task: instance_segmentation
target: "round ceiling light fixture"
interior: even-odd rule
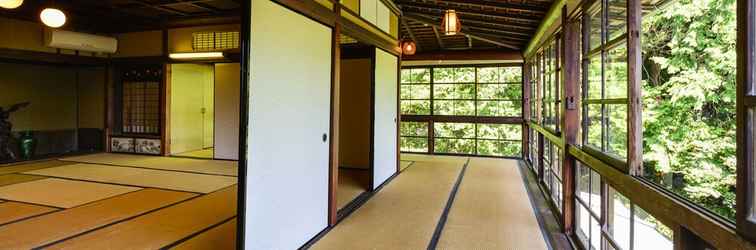
[[[404,55],[414,55],[416,52],[417,47],[415,42],[411,40],[406,40],[401,43],[402,53]]]
[[[66,16],[61,10],[54,8],[45,8],[40,14],[40,18],[43,23],[47,26],[53,28],[58,28],[62,26],[66,23]]]
[[[13,9],[17,8],[23,4],[23,0],[0,0],[0,7],[2,8],[9,9]]]

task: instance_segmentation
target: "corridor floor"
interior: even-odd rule
[[[517,160],[417,155],[402,155],[402,160],[414,162],[361,207],[334,227],[313,245],[311,249],[530,249],[549,249],[525,187]]]

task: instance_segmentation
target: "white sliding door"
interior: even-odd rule
[[[376,49],[375,72],[375,98],[374,103],[375,107],[374,134],[374,188],[382,184],[397,171],[397,122],[398,116],[397,111],[398,71],[398,58],[380,49]]]
[[[251,11],[250,100],[246,188],[245,249],[297,249],[327,227],[328,203],[330,105],[332,58],[332,32],[330,28],[268,0],[252,0]]]

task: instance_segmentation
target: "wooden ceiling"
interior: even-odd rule
[[[13,10],[0,9],[0,16],[33,21],[38,21],[39,12],[46,7],[53,6],[60,9],[68,15],[68,24],[63,28],[72,28],[77,30],[104,33],[112,33],[130,31],[160,29],[162,28],[239,22],[241,13],[241,0],[57,0],[53,1],[39,0],[25,0],[22,6]]]
[[[413,40],[417,43],[418,51],[423,52],[454,50],[498,49],[509,50],[523,50],[545,16],[553,1],[549,0],[393,0],[403,12],[404,18],[401,22],[400,37]],[[443,13],[450,8],[458,13],[462,26],[462,34],[447,36],[443,34],[441,28]]]

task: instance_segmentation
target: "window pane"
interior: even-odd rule
[[[736,78],[736,1],[727,1],[701,5],[701,1],[687,1],[675,0],[644,15],[642,36],[644,64],[642,92],[644,100],[643,114],[643,143],[644,173],[646,178],[695,203],[731,221],[735,221],[736,187]],[[667,36],[670,34],[686,34],[683,36]],[[691,27],[706,27],[701,29],[691,29]]]
[[[419,68],[417,69],[413,69],[412,71],[413,77],[413,81],[416,83],[430,83],[430,69],[426,68]]]
[[[404,152],[424,152],[422,153],[428,152],[428,142],[427,138],[404,137],[401,137],[401,151]]]
[[[479,84],[477,87],[477,93],[478,99],[496,100],[500,100],[504,99],[509,100],[516,100],[521,99],[522,93],[522,84]]]
[[[652,249],[656,250],[673,249],[673,231],[639,207],[636,205],[634,210],[635,214],[633,218],[634,222],[634,229],[633,241],[634,249]]]
[[[500,75],[500,82],[511,83],[522,83],[522,68],[520,67],[501,67],[500,69],[499,67]]]
[[[400,125],[400,132],[401,136],[422,136],[427,137],[428,135],[428,124],[424,122],[401,122]]]
[[[514,101],[477,101],[478,116],[490,116],[513,117],[517,117],[521,116],[522,111],[521,110],[522,106],[522,102],[518,100]]]
[[[475,68],[455,68],[454,82],[461,83],[465,82],[466,83],[471,83],[475,82]]]
[[[478,138],[483,139],[488,139],[511,140],[515,140],[519,141],[522,137],[521,125],[501,124],[477,124],[478,133]]]
[[[478,68],[478,83],[497,83],[501,82],[500,79],[500,71],[498,67],[487,67],[483,68]]]
[[[434,114],[439,115],[475,115],[475,101],[462,101],[450,100],[452,101],[447,100],[441,101],[443,100],[434,100]]]
[[[627,98],[627,52],[626,46],[620,45],[607,52],[607,63],[605,69],[605,75],[606,81],[605,98],[610,99]]]
[[[585,133],[587,133],[587,144],[591,145],[601,150],[602,140],[602,121],[601,104],[587,104],[587,116],[583,119],[586,119],[587,124]]]
[[[602,61],[601,54],[595,54],[590,59],[590,64],[588,68],[587,75],[588,79],[587,94],[587,98],[593,100],[598,99],[602,99],[602,83],[601,85],[602,77],[602,72],[601,74],[602,66]]]
[[[607,144],[606,152],[617,155],[622,159],[626,159],[627,149],[627,106],[624,104],[617,104],[615,105],[606,105],[608,117]]]
[[[416,115],[429,115],[430,113],[430,101],[413,100],[409,101],[405,100],[400,101],[401,109],[401,113],[403,114]]]
[[[434,96],[435,99],[475,99],[475,84],[439,84],[433,86]]]
[[[579,166],[578,171],[578,175],[576,179],[578,186],[578,192],[577,196],[588,206],[590,199],[590,169],[582,164],[578,164]]]
[[[600,0],[596,5],[598,6],[597,11],[594,12],[588,17],[590,26],[589,29],[589,39],[590,49],[592,50],[599,47],[602,43],[601,34],[601,30],[602,24],[601,19],[601,15]]]
[[[608,0],[608,17],[607,29],[608,37],[607,41],[610,41],[626,33],[626,29],[627,25],[626,23],[627,17],[626,0]]]
[[[621,249],[628,250],[630,249],[630,238],[631,230],[630,232],[631,218],[631,205],[629,200],[610,186],[609,185],[608,189],[609,199],[608,197],[607,216],[606,214],[607,221],[607,233]]]
[[[601,249],[601,227],[599,224],[598,220],[594,219],[596,218],[591,217],[590,224],[591,235],[590,242],[591,248],[597,250]]]
[[[450,83],[454,82],[454,68],[434,68],[433,71],[433,82],[436,83]]]
[[[517,157],[521,155],[521,142],[506,141],[490,140],[478,140],[477,148],[477,152],[479,155],[492,156],[498,156]]]
[[[401,86],[401,99],[430,99],[430,84],[405,84]]]
[[[439,153],[448,153],[471,154],[475,154],[475,124],[463,123],[435,123],[435,151]]]
[[[593,170],[589,170],[591,173],[590,196],[590,208],[593,213],[598,214],[602,214],[601,201],[602,196],[601,191],[601,178],[599,174]]]
[[[578,226],[577,230],[577,235],[583,246],[587,246],[588,244],[590,233],[590,227],[589,222],[590,224],[591,217],[587,209],[578,203],[576,206],[577,209],[576,218]]]

